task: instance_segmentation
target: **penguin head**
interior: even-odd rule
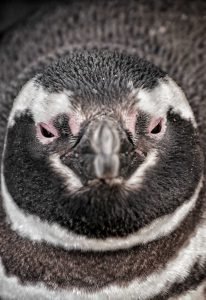
[[[199,182],[202,170],[202,156],[195,119],[191,109],[182,90],[167,74],[155,66],[133,55],[102,50],[78,51],[61,58],[47,67],[24,85],[15,100],[9,119],[2,164],[2,176],[8,191],[16,205],[26,214],[38,216],[42,220],[56,224],[69,231],[92,238],[122,237],[140,230],[158,218],[172,213],[191,198]]]

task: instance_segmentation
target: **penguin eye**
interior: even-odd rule
[[[156,118],[158,119],[153,119],[150,124],[149,127],[149,134],[152,135],[157,135],[157,136],[162,133],[163,133],[163,132],[165,128],[164,123],[164,119],[162,118]]]
[[[43,144],[47,144],[51,142],[59,136],[56,128],[50,123],[47,124],[42,122],[37,125],[37,136],[41,143],[42,142]]]

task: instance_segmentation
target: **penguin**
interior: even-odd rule
[[[1,192],[3,216],[0,226],[0,299],[78,300],[99,299],[163,300],[170,299],[205,299],[206,263],[206,217],[204,171],[204,158],[195,117],[183,91],[168,74],[151,63],[135,55],[104,49],[82,50],[78,49],[58,58],[37,72],[17,91],[8,120],[1,165]]]

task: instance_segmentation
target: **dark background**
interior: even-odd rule
[[[36,1],[32,0],[11,0],[9,1],[0,1],[0,39],[6,31],[14,27],[20,21],[37,11],[39,7],[53,4],[57,3],[59,4],[62,2],[66,3],[74,1],[79,1],[77,0],[40,0]],[[201,14],[205,14],[206,18],[206,13],[205,9],[201,10],[201,7],[206,7],[206,0],[165,0],[165,5],[170,7],[170,3],[175,1],[179,3],[186,3],[190,10],[195,10],[199,5]],[[160,0],[144,0],[149,2],[151,6],[153,1],[155,2]],[[100,0],[92,0],[95,1],[102,1]],[[91,1],[88,1],[88,5],[89,3]]]
[[[60,0],[46,0],[38,1],[20,0],[22,1],[16,0],[12,0],[14,1],[0,1],[0,39],[1,39],[4,33],[10,29],[11,29],[20,21],[37,11],[39,7],[57,3],[65,2],[69,2],[69,0],[62,1]]]
[[[13,26],[15,26],[15,23],[22,19],[26,16],[34,11],[41,4],[36,3],[33,1],[9,1],[7,2],[0,2],[0,36],[2,36],[6,30],[7,30]]]

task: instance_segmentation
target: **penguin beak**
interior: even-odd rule
[[[112,179],[118,176],[119,170],[119,158],[120,140],[118,132],[116,128],[113,123],[106,120],[103,120],[98,124],[96,128],[93,132],[92,141],[91,145],[95,153],[94,163],[94,171],[97,178],[102,179]]]
[[[122,162],[120,161],[121,155],[120,150],[122,141],[122,137],[124,133],[121,128],[117,123],[116,120],[103,118],[105,119],[95,119],[88,123],[84,128],[84,130],[78,142],[69,153],[65,157],[63,161],[66,166],[74,171],[80,177],[82,182],[84,185],[91,184],[95,184],[101,182],[109,184],[119,184],[120,180],[122,182],[121,167]]]

